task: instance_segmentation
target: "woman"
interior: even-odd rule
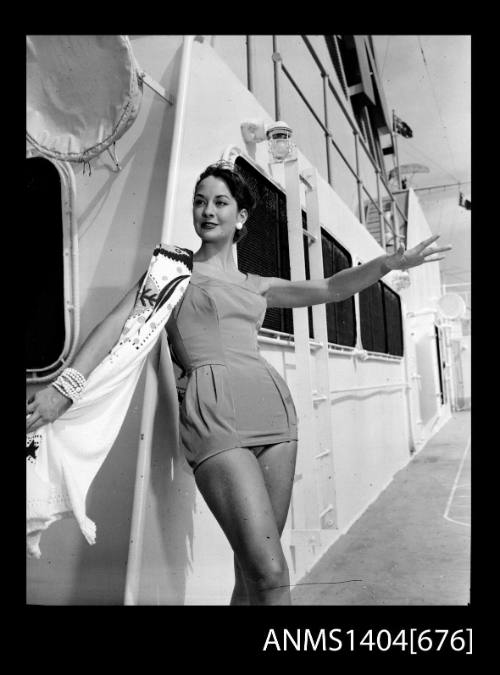
[[[245,232],[245,225],[253,205],[252,195],[239,173],[224,162],[207,167],[196,183],[193,201],[193,224],[202,244],[193,257],[193,271],[188,288],[168,320],[167,328],[173,359],[187,374],[187,385],[180,411],[180,434],[186,457],[193,470],[197,486],[228,539],[234,552],[235,582],[231,603],[261,605],[290,604],[289,575],[280,540],[290,504],[297,448],[297,430],[295,409],[285,381],[257,352],[257,333],[267,307],[303,307],[321,303],[341,301],[375,283],[390,270],[408,268],[443,258],[433,255],[452,247],[434,248],[430,246],[439,236],[433,236],[405,253],[402,248],[394,255],[384,255],[357,267],[344,270],[324,280],[294,281],[240,273],[233,258],[232,246]],[[72,364],[76,388],[80,372],[85,378],[113,346],[133,305],[138,289],[138,284],[90,335]],[[50,386],[38,392],[27,406],[27,431],[32,432],[47,422],[55,419],[71,405],[71,400],[62,391]]]

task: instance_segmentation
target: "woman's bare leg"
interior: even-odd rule
[[[280,488],[293,483],[293,472],[291,481],[284,481],[276,476],[276,467],[282,463],[290,467],[294,462],[283,460],[292,450],[272,453],[276,456],[276,461],[266,460],[267,469],[261,468],[261,464],[247,448],[237,448],[220,453],[204,461],[195,473],[196,482],[204,498],[229,540],[243,574],[250,604],[290,604],[288,568],[281,546],[280,535],[275,508],[280,512],[280,524],[284,525],[283,506],[287,500],[281,493]],[[271,486],[273,501],[269,493],[267,485]],[[264,454],[271,452],[269,447]],[[266,479],[263,471],[267,471]]]
[[[250,603],[244,575],[235,554],[234,557],[235,584],[231,598],[230,605],[249,605]]]
[[[289,441],[269,446],[258,458],[266,486],[272,505],[280,535],[282,534],[286,521],[290,505],[295,473],[297,449],[297,441]]]
[[[268,446],[258,459],[263,475],[264,480],[274,512],[279,533],[281,537],[287,519],[291,498],[295,472],[297,448],[297,441],[290,441]],[[248,593],[243,572],[235,555],[234,559],[235,579],[235,584],[230,605],[249,605]]]

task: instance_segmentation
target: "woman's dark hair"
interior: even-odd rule
[[[237,204],[238,210],[246,209],[249,215],[255,206],[255,199],[245,180],[238,170],[232,163],[225,161],[221,161],[208,166],[199,177],[196,183],[194,193],[195,193],[201,181],[210,176],[220,179],[224,181]],[[244,223],[241,229],[235,231],[233,242],[235,243],[243,238],[248,232],[246,225]]]

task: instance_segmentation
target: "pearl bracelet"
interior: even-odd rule
[[[66,368],[52,384],[58,391],[68,398],[75,402],[81,398],[86,385],[86,378],[78,371],[72,368]]]

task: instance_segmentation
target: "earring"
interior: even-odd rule
[[[242,223],[238,221],[236,224],[236,228],[237,230],[241,230],[243,226],[243,224]]]

